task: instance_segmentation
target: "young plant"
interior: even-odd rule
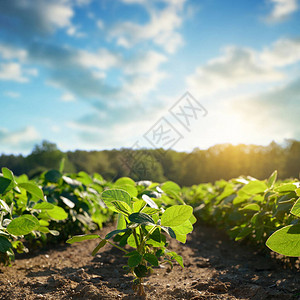
[[[182,257],[175,252],[167,249],[168,243],[166,239],[165,233],[183,243],[186,243],[186,235],[192,231],[195,220],[192,207],[187,205],[174,205],[169,207],[165,210],[161,207],[148,196],[144,194],[141,199],[132,196],[124,190],[118,189],[105,190],[102,194],[102,198],[106,205],[112,210],[118,213],[118,222],[117,229],[109,233],[103,238],[96,234],[74,236],[66,242],[72,244],[72,243],[92,239],[100,239],[100,241],[92,253],[93,256],[103,247],[108,243],[124,252],[124,256],[128,257],[128,262],[125,268],[129,272],[135,277],[134,282],[134,288],[140,296],[145,294],[143,284],[144,278],[150,274],[153,267],[157,267],[162,263],[169,263],[172,269],[174,259],[182,267],[184,267]],[[114,237],[114,241],[119,243],[118,245],[109,240]]]

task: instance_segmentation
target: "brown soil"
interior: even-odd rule
[[[171,273],[167,267],[156,268],[151,276],[145,281],[146,299],[257,299],[300,299],[300,271],[284,269],[281,265],[265,255],[256,253],[251,248],[232,242],[222,233],[213,228],[198,225],[189,237],[186,245],[179,244],[175,240],[171,244],[171,248],[183,256],[185,268],[175,265]],[[0,299],[141,299],[134,294],[131,286],[132,277],[124,273],[122,266],[127,262],[119,250],[107,244],[94,258],[90,254],[98,241],[92,240],[87,242],[56,246],[50,250],[42,250],[35,254],[23,255],[15,261],[12,267],[4,267],[0,273]],[[111,230],[114,226],[107,226],[100,235],[104,235]]]

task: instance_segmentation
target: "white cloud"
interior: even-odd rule
[[[268,0],[273,4],[273,8],[269,15],[266,17],[266,21],[274,23],[283,21],[287,19],[292,14],[297,11],[299,7],[298,5],[298,1],[296,0]]]
[[[18,59],[19,61],[23,61],[26,57],[27,59],[27,51],[24,49],[16,48],[9,45],[4,44],[0,44],[0,56],[4,59],[10,60],[11,59]]]
[[[30,80],[28,78],[24,76],[24,70],[22,70],[22,66],[20,64],[16,63],[0,63],[0,80],[7,81],[14,81],[24,83],[24,82],[28,82]]]
[[[64,93],[61,97],[60,99],[63,101],[67,102],[71,102],[75,100],[75,96],[73,94],[69,93]]]
[[[16,92],[12,91],[7,91],[3,93],[5,94],[4,95],[10,98],[19,98],[20,96],[20,94]]]
[[[223,90],[234,88],[242,84],[266,82],[270,82],[282,79],[285,76],[280,72],[271,67],[264,65],[260,60],[259,56],[254,50],[246,48],[228,47],[225,50],[223,55],[217,58],[211,60],[206,64],[197,68],[194,74],[190,75],[187,79],[187,83],[190,90],[197,91],[197,95],[202,95]]]
[[[271,47],[267,48],[261,53],[260,57],[262,61],[270,66],[278,67],[282,67],[299,62],[300,60],[300,38],[293,39],[281,39],[275,42]]]
[[[169,53],[174,53],[183,42],[181,35],[177,31],[180,27],[182,23],[182,18],[180,15],[183,5],[185,1],[163,1],[167,3],[167,7],[159,10],[154,8],[146,1],[129,0],[123,1],[128,4],[137,3],[145,5],[146,8],[150,16],[150,21],[143,25],[135,23],[129,21],[120,23],[114,26],[110,31],[111,37],[116,38],[118,45],[128,48],[132,47],[136,44],[150,40],[155,44],[161,47]]]
[[[25,151],[29,151],[33,146],[36,143],[41,139],[40,135],[36,129],[32,126],[27,126],[27,127],[14,131],[10,131],[5,128],[0,128],[0,144],[5,146],[1,149],[3,149],[7,146],[6,151],[15,153]]]
[[[104,29],[104,22],[102,20],[98,19],[96,23],[96,24],[99,29]]]

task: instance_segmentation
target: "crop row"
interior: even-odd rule
[[[265,247],[265,243],[272,250],[276,252],[287,256],[296,257],[300,257],[300,183],[297,179],[281,181],[277,181],[277,170],[267,180],[258,180],[249,176],[232,179],[228,181],[223,180],[217,181],[213,184],[209,183],[205,184],[195,185],[189,188],[183,188],[183,192],[186,202],[194,206],[195,214],[198,218],[205,222],[226,230],[230,237],[237,241],[242,240],[247,240],[259,246]]]

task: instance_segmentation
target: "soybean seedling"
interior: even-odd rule
[[[192,231],[195,220],[192,207],[187,205],[174,205],[169,207],[165,210],[159,207],[150,197],[143,195],[142,199],[130,196],[126,191],[119,189],[111,189],[103,192],[101,196],[108,208],[118,213],[118,224],[117,229],[109,233],[103,238],[96,234],[81,235],[70,238],[67,243],[79,242],[90,239],[100,239],[98,244],[91,254],[94,255],[103,247],[108,243],[121,250],[128,259],[128,263],[124,268],[134,276],[133,287],[138,295],[145,295],[143,284],[144,278],[151,273],[153,267],[157,267],[163,263],[169,263],[172,269],[173,265],[172,261],[176,261],[181,267],[184,267],[182,257],[175,252],[167,249],[168,245],[165,234],[167,234],[183,243],[186,243],[186,235]],[[114,242],[109,241],[115,236]]]

